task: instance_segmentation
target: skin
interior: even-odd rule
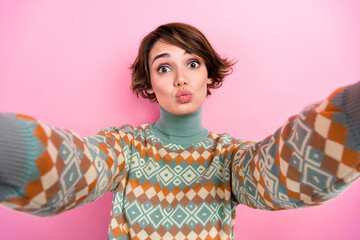
[[[155,93],[157,100],[162,107],[169,112],[178,115],[184,115],[192,113],[198,110],[205,101],[207,93],[207,85],[211,83],[212,79],[207,77],[208,75],[205,63],[199,56],[187,52],[183,49],[171,44],[158,40],[153,46],[149,54],[149,67],[152,89],[148,90],[149,93]]]

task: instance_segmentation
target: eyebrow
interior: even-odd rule
[[[171,55],[168,53],[164,53],[160,54],[154,57],[153,61],[152,62],[153,65],[154,61],[162,57],[168,57]]]
[[[152,62],[153,65],[154,61],[160,58],[165,57],[170,57],[170,54],[168,53],[161,53],[163,54],[158,54],[160,55],[155,56]],[[187,50],[186,52],[185,50],[184,55],[186,54],[190,54]]]

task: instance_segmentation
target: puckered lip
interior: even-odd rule
[[[191,91],[187,90],[181,90],[177,92],[176,95],[177,98],[182,97],[180,96],[192,95]]]

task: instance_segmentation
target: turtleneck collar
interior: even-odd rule
[[[201,122],[201,117],[202,107],[193,113],[185,115],[176,115],[167,111],[159,105],[161,115],[159,119],[156,123],[150,125],[150,127],[157,136],[161,139],[167,142],[176,143],[182,145],[191,145],[202,140],[209,134],[208,130],[204,129]]]

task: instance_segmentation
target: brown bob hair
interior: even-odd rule
[[[131,67],[132,73],[132,82],[131,89],[137,97],[141,96],[148,99],[153,102],[157,101],[155,94],[146,91],[152,89],[148,62],[149,58],[149,53],[156,41],[161,40],[181,48],[190,53],[198,56],[202,58],[206,65],[208,77],[212,79],[212,83],[207,86],[207,96],[211,94],[210,88],[219,88],[222,84],[224,77],[232,73],[232,67],[235,63],[219,56],[212,47],[204,35],[196,28],[190,25],[183,23],[171,23],[162,25],[144,37],[140,45],[138,55]]]

